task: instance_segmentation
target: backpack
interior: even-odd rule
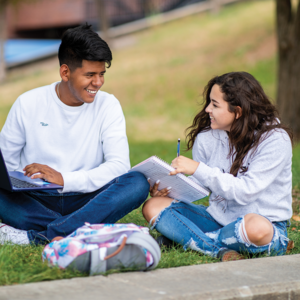
[[[43,261],[48,261],[49,266],[57,266],[61,268],[71,268],[83,272],[87,272],[92,275],[103,273],[111,269],[150,270],[154,269],[157,265],[161,256],[160,249],[156,241],[149,233],[149,229],[144,227],[133,224],[96,224],[92,225],[85,223],[86,224],[78,229],[68,236],[59,240],[53,241],[44,248],[42,254]]]

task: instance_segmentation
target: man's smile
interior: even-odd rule
[[[86,88],[85,90],[89,93],[94,95],[99,91],[97,90],[91,90]]]

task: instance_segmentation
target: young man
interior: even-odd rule
[[[125,122],[121,106],[115,97],[99,90],[104,83],[104,75],[112,60],[111,52],[107,44],[87,24],[66,31],[63,36],[58,55],[60,64],[61,82],[29,91],[20,96],[12,107],[0,136],[0,145],[8,170],[24,171],[24,175],[33,178],[42,178],[50,182],[63,186],[62,190],[23,192],[13,193],[0,189],[0,218],[4,223],[0,224],[0,243],[8,241],[17,244],[42,243],[49,242],[54,237],[67,235],[86,222],[93,223],[113,223],[141,205],[148,195],[149,184],[144,176],[139,173],[126,173],[130,167],[128,142],[126,137]]]

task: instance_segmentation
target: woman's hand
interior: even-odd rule
[[[171,189],[171,187],[163,189],[159,191],[158,192],[159,180],[151,187],[150,185],[150,190],[149,190],[151,198],[152,197],[166,197],[169,193]],[[149,184],[150,183],[150,179],[148,179]]]
[[[179,156],[173,160],[171,165],[175,170],[169,173],[169,175],[175,175],[179,173],[183,173],[189,175],[193,175],[197,169],[200,163],[188,158],[183,156]]]

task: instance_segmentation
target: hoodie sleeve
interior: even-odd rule
[[[13,171],[19,169],[20,165],[20,154],[26,142],[26,138],[24,126],[21,114],[21,107],[20,98],[18,98],[11,108],[1,132],[0,137],[0,146],[3,156],[5,160],[8,171]]]
[[[241,205],[246,205],[256,200],[262,192],[268,189],[285,168],[291,168],[292,149],[290,139],[286,133],[281,131],[274,131],[271,135],[261,142],[257,149],[254,153],[246,173],[244,174],[240,174],[236,177],[231,174],[224,173],[217,167],[211,168],[203,162],[201,162],[193,176],[212,191],[216,194],[221,196],[229,201],[235,201]]]
[[[202,162],[206,163],[207,161],[207,155],[206,151],[209,150],[210,146],[211,145],[208,145],[204,142],[208,139],[201,139],[201,138],[204,134],[205,136],[209,134],[210,136],[210,132],[203,132],[205,133],[198,134],[195,140],[194,145],[197,145],[197,147],[194,146],[192,150],[193,161]],[[205,187],[202,182],[201,182],[194,176],[195,174],[192,175],[188,177],[196,183],[203,187]]]

